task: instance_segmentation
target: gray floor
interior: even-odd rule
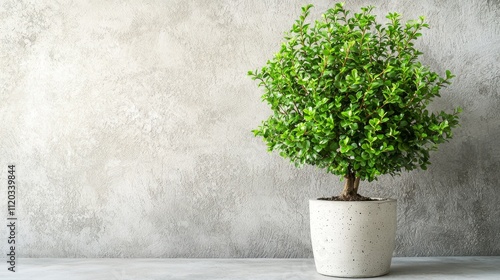
[[[110,280],[115,279],[126,280],[139,279],[143,280],[162,279],[202,279],[206,280],[219,279],[236,279],[240,280],[259,279],[280,279],[295,280],[336,279],[316,274],[313,259],[19,259],[16,266],[17,273],[8,272],[6,263],[0,271],[0,279],[25,280],[49,279],[54,280],[77,280],[81,279],[90,280]],[[498,257],[437,257],[415,258],[393,258],[390,274],[377,279],[500,279],[500,256]]]

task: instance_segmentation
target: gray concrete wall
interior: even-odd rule
[[[0,3],[0,201],[1,217],[6,217],[6,164],[16,163],[18,179],[18,255],[25,257],[311,257],[307,199],[339,193],[342,184],[338,178],[311,167],[296,169],[276,154],[267,154],[264,143],[249,132],[270,114],[268,108],[260,102],[261,91],[246,75],[247,71],[261,66],[278,50],[283,33],[292,25],[306,1],[235,0],[217,1],[29,1],[7,0]],[[425,15],[432,26],[419,42],[426,63],[439,72],[449,69],[458,76],[435,105],[446,108],[461,106],[465,109],[455,138],[431,156],[433,164],[427,172],[416,171],[394,178],[385,175],[378,182],[361,185],[363,195],[395,198],[399,200],[396,256],[476,255],[500,255],[500,199],[498,194],[500,174],[500,3],[496,1],[378,1],[369,2],[377,6],[376,13],[382,15],[389,11],[400,11],[406,19]],[[311,16],[316,17],[332,5],[334,1],[313,1],[316,6]],[[6,252],[6,226],[0,228],[0,247]],[[366,1],[347,1],[347,7],[358,9]]]

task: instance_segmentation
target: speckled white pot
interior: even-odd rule
[[[388,274],[395,244],[396,224],[396,199],[384,199],[375,201],[358,201],[354,202],[338,201],[310,200],[310,220],[311,236],[314,258],[318,273],[329,276],[344,277],[373,277]]]

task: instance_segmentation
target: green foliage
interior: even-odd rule
[[[303,7],[301,16],[286,35],[280,50],[261,70],[250,71],[249,75],[264,88],[263,100],[271,106],[273,114],[252,132],[257,136],[261,136],[267,144],[270,151],[277,150],[281,156],[288,158],[297,165],[309,164],[324,168],[329,172],[343,177],[352,176],[371,181],[383,174],[395,175],[403,170],[424,169],[429,165],[429,152],[436,149],[437,145],[452,137],[452,129],[458,125],[459,107],[451,115],[443,111],[436,113],[429,112],[426,107],[454,77],[448,70],[443,78],[416,60],[422,53],[414,48],[414,41],[422,35],[421,30],[428,27],[423,18],[402,24],[398,13],[387,14],[388,23],[384,25],[377,23],[371,6],[362,8],[361,12],[352,14],[339,3],[325,13],[320,20],[312,24],[305,22],[312,5]]]

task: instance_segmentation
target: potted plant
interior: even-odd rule
[[[429,164],[429,152],[452,137],[452,129],[458,125],[459,107],[452,113],[428,111],[427,106],[454,77],[447,69],[444,78],[417,61],[422,53],[414,47],[415,40],[422,35],[421,30],[429,27],[423,17],[402,24],[398,13],[389,13],[385,25],[377,22],[371,6],[362,8],[359,13],[351,13],[340,3],[325,12],[321,19],[312,24],[306,21],[312,5],[304,6],[300,17],[286,35],[280,50],[260,70],[250,71],[249,75],[265,90],[262,99],[270,105],[273,114],[252,132],[267,143],[269,151],[278,151],[281,156],[289,159],[298,166],[311,164],[339,176],[345,181],[344,188],[338,196],[310,200],[311,237],[317,272],[327,275],[346,277],[371,277],[388,273],[394,248],[396,224],[396,203],[395,199],[371,198],[362,196],[357,192],[361,181],[372,181],[382,174],[398,175],[402,170],[426,169]]]

